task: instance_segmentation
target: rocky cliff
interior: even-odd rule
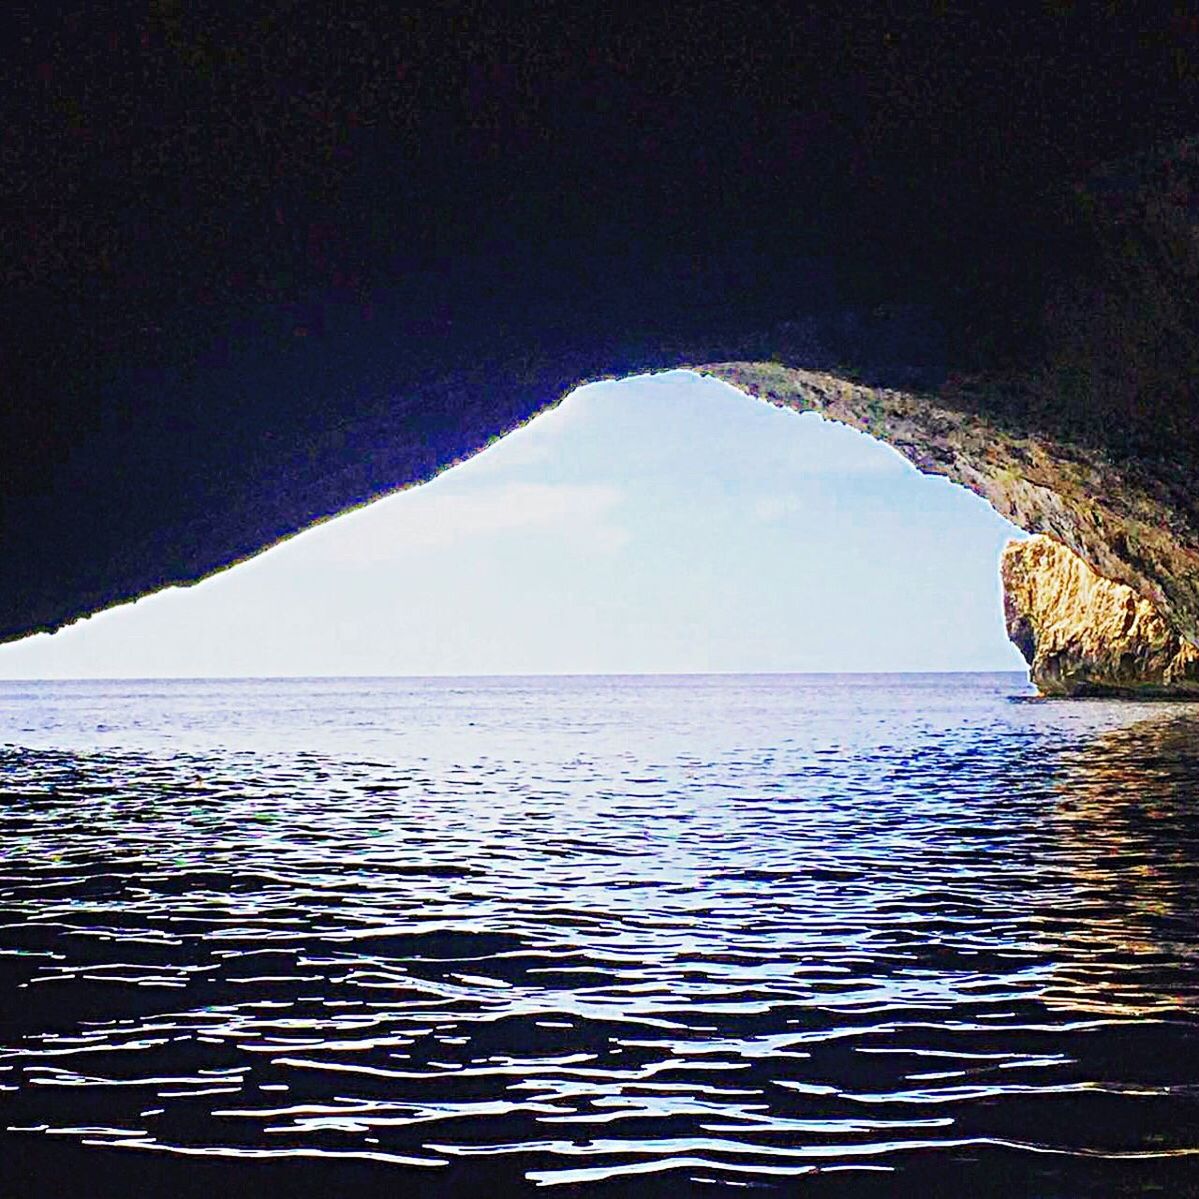
[[[1199,650],[1172,627],[1151,603],[1125,585],[1100,576],[1068,548],[1044,535],[1007,544],[1001,565],[1007,632],[1029,663],[1031,679],[1044,695],[1199,696]]]
[[[779,406],[818,413],[889,443],[923,472],[945,476],[977,493],[1014,523],[1038,536],[1009,545],[1001,564],[1008,632],[1030,665],[1030,678],[1045,695],[1199,695],[1199,543],[1182,515],[1191,506],[1186,498],[1169,499],[1131,456],[1118,460],[1099,449],[1023,429],[985,412],[949,408],[936,397],[861,385],[830,375],[765,363],[727,363],[708,367],[706,372]]]
[[[1047,534],[1070,551],[1091,571],[1139,596],[1182,638],[1199,642],[1199,524],[1186,488],[1170,489],[1161,472],[1128,455],[1119,458],[1099,447],[1023,427],[978,404],[972,413],[968,399],[958,394],[950,407],[945,397],[862,385],[824,373],[802,370],[775,363],[723,363],[704,370],[747,392],[784,407],[814,412],[857,429],[891,445],[925,473],[945,476],[985,498],[998,512],[1028,532]]]

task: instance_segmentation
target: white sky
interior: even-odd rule
[[[1024,662],[1004,634],[998,574],[1000,546],[1019,532],[975,496],[943,480],[923,477],[891,449],[843,426],[774,408],[708,378],[674,373],[582,387],[556,408],[430,483],[333,520],[191,588],[169,590],[46,635],[0,647],[0,678],[268,676],[1023,669]]]

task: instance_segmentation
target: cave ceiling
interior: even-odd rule
[[[923,466],[965,481],[1028,528],[1055,534],[1097,570],[1150,598],[1188,638],[1199,632],[1199,513],[1195,504],[1199,142],[1199,21],[1048,5],[1031,20],[866,4],[828,10],[780,4],[662,6],[625,19],[580,5],[498,6],[464,3],[332,19],[320,6],[163,4],[114,11],[27,9],[5,42],[3,402],[0,406],[0,640],[51,628],[169,584],[193,582],[322,518],[437,473],[587,381],[685,365],[709,369],[748,390],[874,428]]]

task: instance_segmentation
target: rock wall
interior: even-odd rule
[[[1166,494],[1160,471],[1152,474],[1131,457],[1118,460],[1097,447],[1061,440],[1005,420],[981,405],[971,413],[968,401],[959,395],[951,408],[942,397],[860,385],[832,375],[789,367],[778,363],[727,363],[706,367],[706,372],[777,405],[817,413],[855,428],[893,446],[923,472],[945,476],[975,492],[1016,525],[1032,533],[1047,534],[1071,552],[1085,568],[1144,600],[1180,638],[1199,644],[1199,522],[1191,518],[1189,499]]]
[[[1007,544],[1001,562],[1007,632],[1029,663],[1031,679],[1044,695],[1185,696],[1199,698],[1199,650],[1170,626],[1153,605],[1124,584],[1101,577],[1068,548],[1043,535]]]

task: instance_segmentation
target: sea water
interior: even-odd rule
[[[1021,674],[0,683],[0,1193],[299,1194],[707,1193],[758,1190],[811,1194],[1185,1194],[1199,1185],[1199,706],[1036,701]]]

